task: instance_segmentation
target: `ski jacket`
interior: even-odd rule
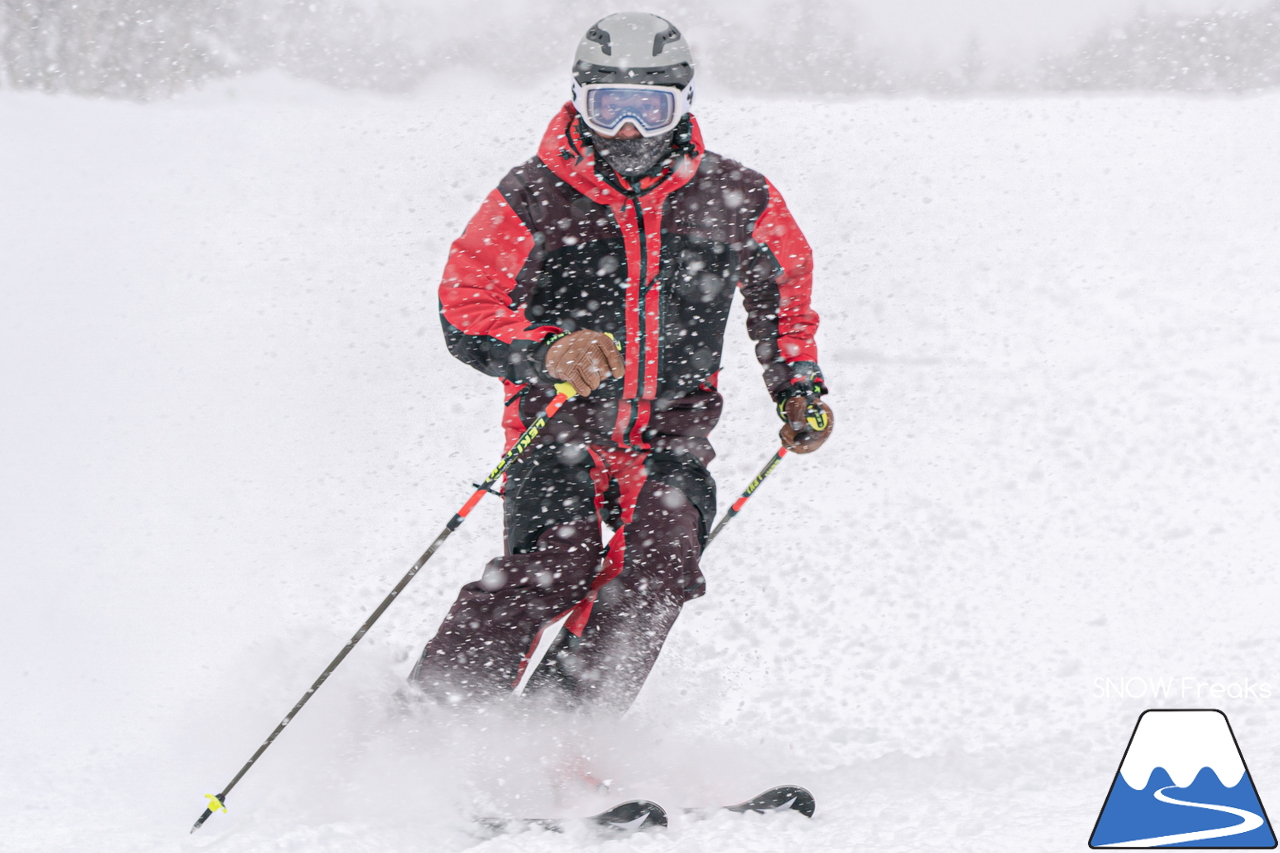
[[[778,401],[795,381],[815,381],[821,390],[814,336],[819,318],[810,305],[812,251],[776,189],[762,175],[704,149],[696,121],[691,118],[681,153],[658,175],[631,182],[598,165],[573,105],[567,104],[551,122],[535,157],[512,170],[488,196],[452,247],[439,291],[441,319],[450,351],[461,360],[505,382],[508,438],[513,439],[554,392],[542,364],[551,337],[584,328],[613,334],[625,361],[625,377],[607,380],[587,398],[577,398],[564,407],[556,421],[572,425],[578,439],[644,449],[681,437],[706,439],[719,416],[721,400],[715,389],[727,319],[735,288],[742,291],[749,329],[769,392]]]

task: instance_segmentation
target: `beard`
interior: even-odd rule
[[[625,178],[632,179],[642,176],[652,171],[673,152],[674,130],[660,136],[651,138],[640,137],[628,139],[610,139],[595,137],[593,142],[596,152],[616,173]]]

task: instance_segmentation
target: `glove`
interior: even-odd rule
[[[779,404],[779,413],[785,422],[779,434],[782,444],[787,450],[799,453],[809,453],[817,450],[830,436],[834,423],[834,417],[831,408],[816,395],[796,395],[784,398]]]
[[[581,396],[587,397],[608,377],[622,378],[624,374],[624,364],[612,338],[606,334],[592,330],[579,330],[555,339],[547,350],[543,364],[546,372],[551,378],[570,382]]]

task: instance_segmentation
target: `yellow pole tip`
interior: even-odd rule
[[[208,807],[211,812],[215,812],[219,811],[226,812],[226,808],[217,795],[211,794],[204,794],[209,803]]]

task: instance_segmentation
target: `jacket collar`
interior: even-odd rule
[[[550,123],[539,147],[538,156],[551,172],[590,199],[600,204],[611,205],[625,203],[630,198],[601,177],[596,168],[594,151],[584,140],[579,130],[578,114],[571,102],[565,104]],[[662,196],[686,184],[696,173],[704,152],[703,142],[696,118],[690,114],[692,155],[679,154],[672,165],[655,177],[641,179],[638,195],[646,196],[656,189]]]

